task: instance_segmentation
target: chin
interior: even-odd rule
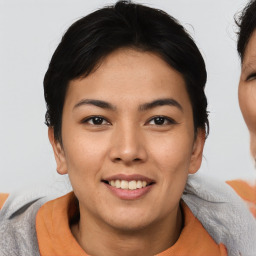
[[[118,222],[120,221],[114,221],[111,226],[116,230],[123,233],[131,233],[141,231],[149,227],[151,223],[151,222],[144,221],[142,222],[138,220],[139,221],[133,221],[127,220],[124,222],[125,221]]]
[[[111,226],[116,229],[125,232],[131,232],[135,231],[142,230],[151,225],[154,221],[151,214],[149,215],[151,216],[146,216],[141,212],[135,212],[127,211],[127,213],[121,213],[113,214],[113,211],[110,220],[109,221],[110,226]]]

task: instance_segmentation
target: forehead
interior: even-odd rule
[[[73,80],[70,83],[67,91],[66,100],[78,101],[82,97],[103,99],[108,101],[123,100],[140,101],[142,103],[155,97],[159,97],[163,98],[170,97],[174,97],[180,100],[189,101],[185,82],[181,74],[172,68],[172,67],[156,54],[149,52],[145,52],[128,49],[119,49],[106,57],[95,71],[85,78]]]

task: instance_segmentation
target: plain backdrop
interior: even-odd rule
[[[21,187],[42,184],[60,185],[67,184],[67,177],[62,177],[57,174],[53,154],[47,136],[47,128],[44,124],[45,104],[43,94],[43,78],[51,57],[63,34],[74,21],[97,9],[114,1],[93,0],[95,1],[78,0],[0,0],[0,160],[0,191],[9,192]],[[209,101],[210,121],[210,135],[206,143],[203,162],[200,172],[206,175],[226,180],[228,179],[241,178],[253,179],[256,173],[249,151],[249,136],[239,109],[237,93],[240,70],[240,64],[236,49],[236,27],[234,21],[234,15],[244,7],[247,1],[243,0],[138,0],[137,2],[164,10],[179,20],[190,33],[195,40],[206,62],[208,77],[206,92]]]

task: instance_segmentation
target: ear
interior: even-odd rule
[[[193,174],[196,173],[199,169],[201,165],[203,155],[203,151],[205,142],[205,130],[201,128],[198,128],[196,137],[194,141],[190,164],[189,169],[189,174]]]
[[[56,163],[57,165],[57,172],[62,175],[65,174],[67,174],[67,167],[66,160],[63,148],[60,142],[56,141],[54,135],[54,131],[53,127],[49,127],[48,130],[48,137],[53,149]]]

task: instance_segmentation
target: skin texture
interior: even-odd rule
[[[87,77],[71,81],[68,88],[63,109],[62,134],[63,145],[54,140],[53,129],[49,128],[49,138],[54,150],[57,165],[57,169],[60,174],[68,174],[75,193],[80,203],[80,222],[71,228],[73,233],[81,247],[90,255],[149,255],[156,254],[170,247],[178,239],[182,226],[182,218],[179,203],[189,173],[195,173],[201,165],[205,134],[203,130],[199,129],[195,140],[194,135],[192,108],[182,76],[155,54],[127,49],[120,49],[111,54],[104,59],[98,69]],[[136,174],[142,175],[154,181],[148,193],[136,199],[124,200],[115,195],[102,180],[117,174],[131,175]],[[180,104],[181,108],[171,105],[154,106],[146,109],[145,104],[161,99],[173,99]],[[92,104],[84,104],[80,102],[86,99],[100,100],[113,105],[110,109]],[[104,118],[100,125],[94,125],[95,119],[87,119],[93,116],[100,116]],[[167,117],[161,125],[156,124],[155,116],[163,116]]]
[[[254,31],[247,45],[242,65],[242,69],[241,74],[239,86],[239,102],[242,113],[250,134],[251,144],[251,152],[254,159],[256,159],[256,46],[255,48],[256,42],[256,31]]]

